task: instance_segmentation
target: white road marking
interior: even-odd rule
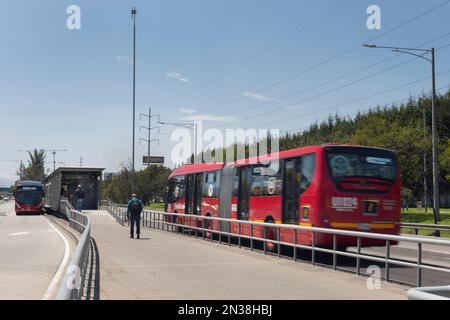
[[[20,232],[8,234],[10,236],[19,236],[28,235],[31,233],[27,231],[23,231],[25,232]]]
[[[49,224],[53,229],[61,238],[63,241],[65,246],[65,250],[63,258],[53,278],[44,295],[41,300],[47,300],[52,296],[53,292],[61,277],[69,260],[70,250],[70,245],[68,241],[65,237],[53,224],[49,223]]]

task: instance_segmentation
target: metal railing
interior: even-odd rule
[[[415,286],[420,287],[422,283],[422,270],[428,270],[450,274],[450,267],[432,265],[423,262],[423,245],[431,245],[450,246],[450,240],[422,237],[391,235],[365,232],[281,224],[256,222],[251,221],[228,219],[215,217],[161,212],[161,211],[144,210],[142,216],[142,226],[171,232],[178,231],[184,234],[188,231],[189,235],[212,241],[215,234],[219,236],[219,243],[223,242],[221,237],[226,236],[229,245],[231,245],[231,238],[237,239],[237,244],[240,248],[244,239],[250,241],[250,250],[254,251],[256,242],[262,242],[264,255],[270,251],[268,244],[275,244],[275,254],[281,257],[281,246],[290,247],[296,249],[305,249],[311,251],[311,265],[317,265],[316,258],[318,252],[332,254],[332,268],[337,271],[337,256],[356,258],[355,273],[361,276],[361,261],[369,261],[378,263],[384,266],[384,281],[391,281],[390,274],[392,266],[408,267],[416,270]],[[415,260],[408,260],[392,257],[391,250],[392,245],[400,241],[417,244],[417,255]],[[384,256],[371,255],[361,252],[363,239],[377,239],[385,242],[385,248]],[[343,251],[339,250],[339,239],[342,235],[356,238],[356,252]],[[317,246],[317,237],[324,234],[329,235],[332,239],[332,247]],[[281,230],[291,230],[294,234],[293,242],[280,241]],[[109,211],[110,206],[104,206],[112,215],[124,216],[126,208],[117,207],[115,213]],[[230,230],[237,229],[237,233],[213,229],[214,221]],[[299,244],[299,237],[304,236],[306,231],[309,235],[311,240],[311,244]],[[268,230],[272,230],[273,240],[266,237]],[[243,225],[250,229],[249,234],[243,234]],[[293,259],[297,261],[297,250],[293,250]],[[255,231],[262,231],[262,237],[255,236]],[[181,219],[186,223],[178,223]]]
[[[100,210],[104,210],[110,213],[115,219],[118,223],[124,226],[124,225],[128,223],[128,219],[126,215],[126,208],[122,207],[121,207],[112,201],[108,199],[104,200],[99,201],[99,208]]]
[[[409,223],[403,222],[399,224],[401,228],[409,229],[413,229],[415,235],[418,235],[420,229],[421,230],[442,231],[450,231],[450,225],[431,224],[413,223]]]
[[[450,300],[450,286],[437,286],[433,287],[423,287],[410,289],[407,293],[408,299],[413,300]]]
[[[91,221],[88,216],[75,210],[67,200],[62,200],[60,208],[61,211],[68,219],[70,227],[81,233],[78,244],[72,257],[56,297],[57,300],[80,300],[83,295],[83,290],[86,280],[87,269],[89,258],[90,235],[91,225]]]

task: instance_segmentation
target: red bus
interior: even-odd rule
[[[26,213],[43,214],[43,195],[44,197],[43,187],[42,183],[37,181],[19,181],[16,190],[14,194],[15,200],[15,207],[16,215]]]
[[[279,152],[277,160],[273,154],[242,160],[229,164],[201,164],[185,165],[174,170],[170,175],[168,185],[167,212],[219,217],[240,220],[362,231],[389,234],[399,234],[400,208],[400,171],[395,153],[391,150],[343,144],[324,144],[319,146],[310,146]],[[312,234],[308,231],[297,231],[297,240],[299,244],[312,244]],[[317,245],[328,246],[332,245],[332,236],[318,233],[315,240]],[[294,230],[281,229],[280,241],[294,243]],[[238,233],[238,224],[232,224],[229,231],[227,225],[213,222],[213,229]],[[356,239],[352,237],[337,236],[338,246],[350,246],[356,244]],[[386,245],[384,241],[373,239],[362,239],[362,246]],[[276,231],[266,228],[265,236],[269,239],[276,239]],[[263,237],[263,231],[261,227],[254,227],[254,236]],[[250,227],[243,224],[241,234],[250,235]],[[180,219],[179,223],[186,224],[188,219]],[[206,228],[211,227],[206,220]],[[272,159],[269,163],[263,160]]]

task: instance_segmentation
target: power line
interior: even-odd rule
[[[408,60],[377,72],[352,81],[337,87],[304,99],[293,102],[284,107],[280,107],[257,114],[246,118],[231,122],[228,122],[223,125],[217,127],[222,127],[249,120],[283,110],[286,110],[293,106],[306,102],[339,90],[350,86],[356,84],[360,82],[374,77],[404,65],[418,59],[418,57],[415,57]],[[440,50],[449,46],[449,44],[437,49]],[[249,110],[248,108],[245,110]]]
[[[338,76],[334,78],[308,88],[299,90],[277,98],[274,98],[273,100],[253,105],[244,109],[246,111],[254,109],[263,106],[268,105],[281,100],[285,100],[296,95],[318,88],[342,79],[370,68],[377,65],[395,58],[402,54],[396,54],[396,55],[385,58],[379,61],[342,75]],[[307,99],[302,101],[298,101],[293,104],[309,101],[309,100],[326,94],[340,89],[351,85],[359,81],[363,81],[372,77],[391,70],[397,67],[401,66],[410,62],[417,58],[412,59],[401,63],[380,71],[376,73],[351,82],[337,88],[330,90]],[[417,47],[423,46],[448,36],[450,35],[450,32],[449,32],[430,40],[425,42],[418,45]],[[244,110],[240,109],[220,114],[217,116],[225,116],[236,113],[242,112]],[[450,46],[450,44],[444,46],[437,49],[437,50],[441,50],[446,48]]]
[[[291,80],[303,74],[318,68],[345,55],[354,50],[360,47],[365,43],[371,42],[404,26],[412,22],[449,3],[450,0],[447,0],[417,15],[382,33],[363,42],[361,42],[348,49],[345,50],[337,54],[303,70],[290,75],[284,78],[270,84],[266,86],[255,90],[250,92],[250,94],[256,94],[274,87]],[[194,112],[191,115],[197,114],[206,110],[214,109],[246,99],[248,95],[242,95],[214,106],[201,109]]]
[[[342,103],[313,112],[306,114],[295,116],[291,116],[291,117],[280,120],[263,123],[262,126],[269,125],[298,118],[306,116],[320,112],[332,109],[350,104],[361,101],[393,91],[421,82],[427,80],[431,78],[431,76],[427,76],[418,80],[412,81],[402,85],[392,88],[387,89],[380,92],[356,99],[346,102]],[[437,74],[435,75],[437,76],[441,76],[450,72],[450,69],[444,71]]]
[[[422,95],[418,95],[414,96],[410,96],[400,99],[392,101],[393,102],[386,103],[380,107],[387,107],[390,105],[394,105],[399,103],[400,102],[407,100],[416,98],[416,99],[420,97]],[[307,129],[308,129],[312,126],[310,125],[306,126],[293,129],[291,130],[294,131],[301,131]],[[438,89],[436,90],[439,91],[446,89],[448,90],[450,87],[450,82],[449,84]],[[349,116],[353,116],[362,111],[360,110],[358,110],[353,113]],[[305,116],[320,112],[326,109],[320,109],[322,110],[305,115]]]
[[[211,82],[219,79],[233,72],[242,68],[249,63],[259,57],[269,52],[277,47],[283,43],[295,37],[304,31],[316,24],[320,21],[335,13],[344,7],[348,4],[354,0],[346,0],[331,10],[318,17],[313,21],[308,24],[301,27],[294,32],[284,37],[268,47],[256,53],[244,61],[225,71],[218,74],[212,78],[199,84],[198,87],[202,87],[207,84]],[[190,93],[196,89],[191,89],[175,97],[176,98]]]

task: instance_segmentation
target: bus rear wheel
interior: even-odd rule
[[[265,237],[263,237],[267,240],[271,240],[278,241],[277,236],[277,232],[276,228],[270,227],[264,227],[264,233]],[[265,241],[264,245],[267,251],[272,252],[277,252],[278,250],[278,246],[276,243],[269,241]],[[268,219],[268,220],[264,222],[268,223],[274,223],[276,222],[272,219]]]
[[[203,230],[205,238],[209,238],[211,237],[211,233],[213,233],[209,230],[211,230],[211,220],[209,219],[205,219],[204,222],[203,227],[205,229],[209,229],[204,231]],[[210,215],[207,215],[207,217],[210,217]]]

